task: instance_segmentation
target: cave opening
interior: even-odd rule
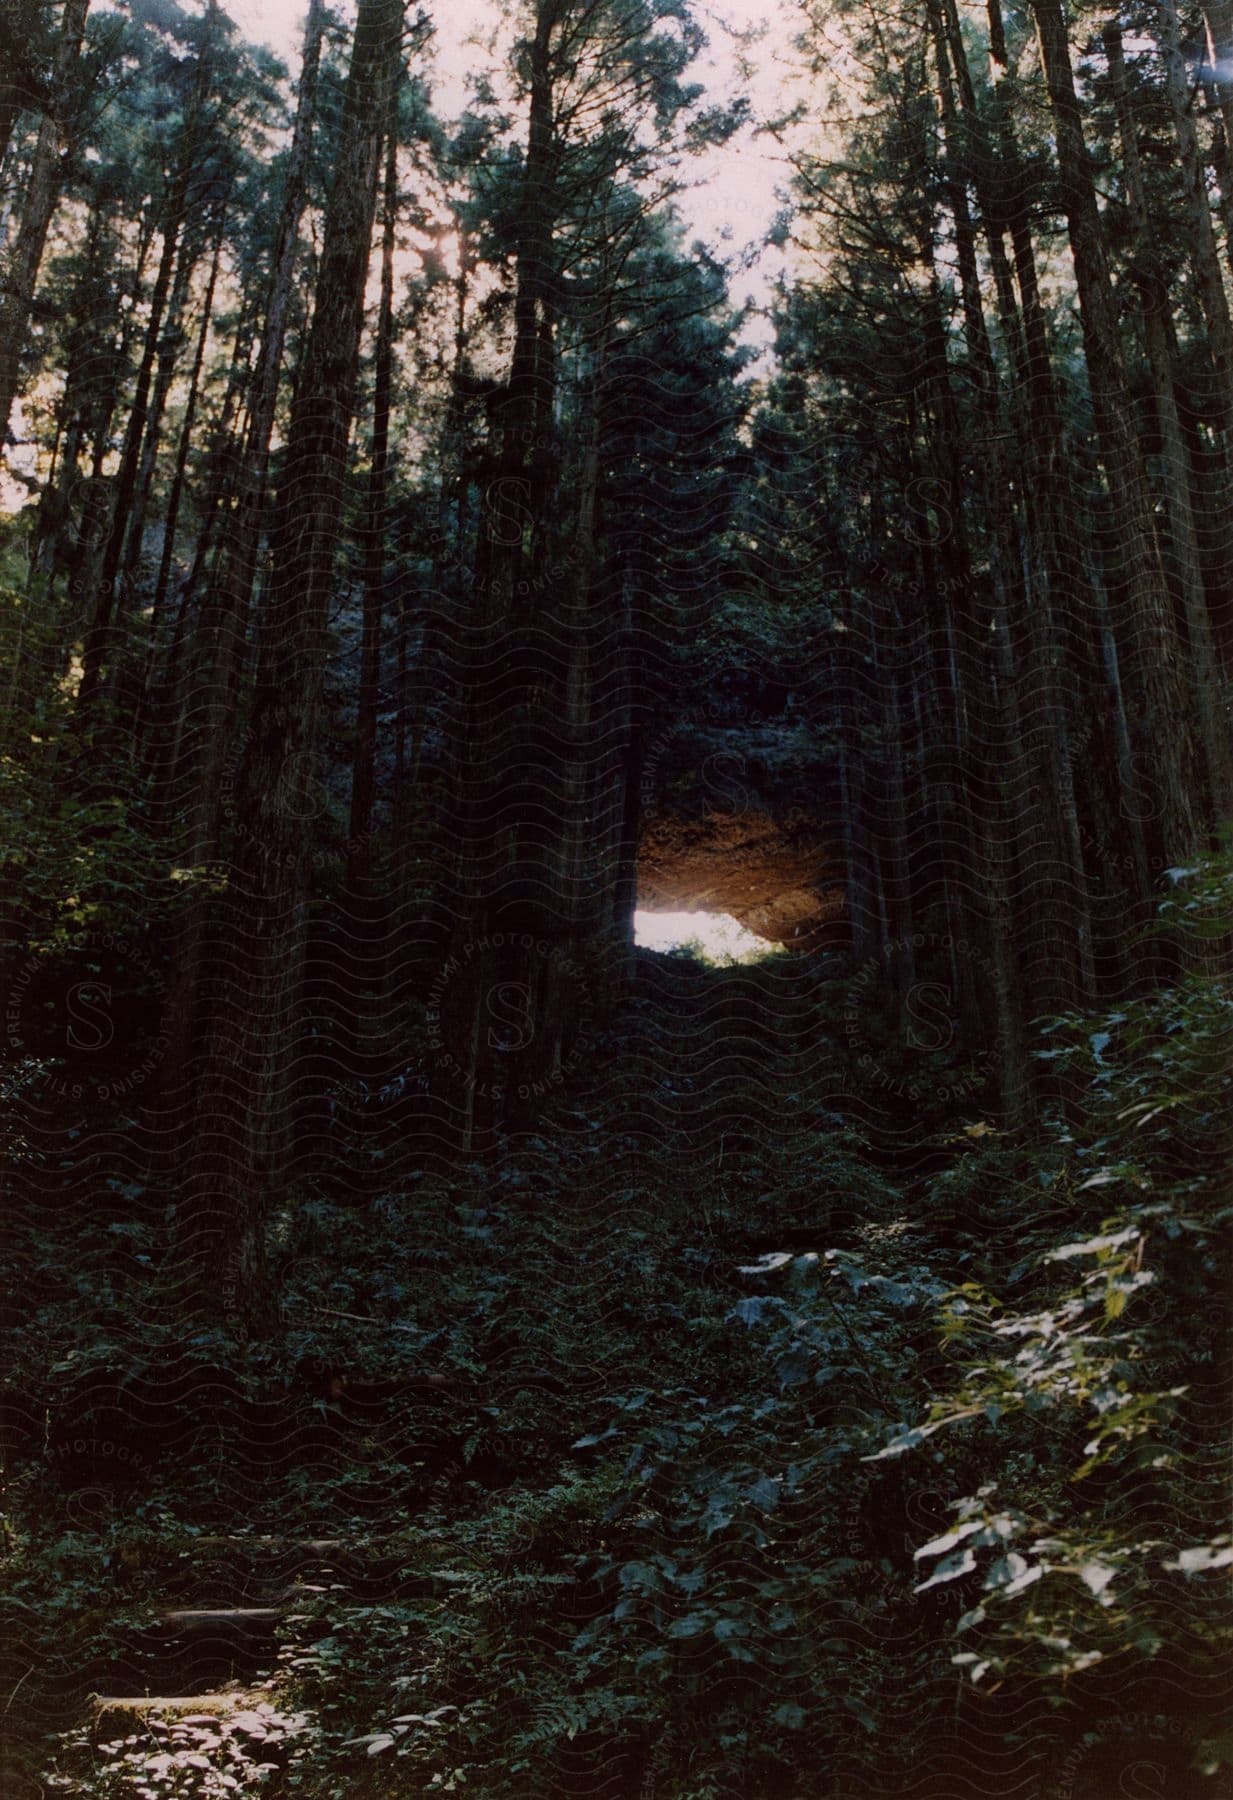
[[[700,960],[725,964],[757,962],[782,953],[780,945],[752,932],[729,913],[703,910],[661,910],[640,908],[634,912],[634,936],[637,947],[658,951],[693,950]]]
[[[698,940],[711,960],[753,962],[785,952],[808,953],[836,943],[843,930],[844,890],[828,830],[817,820],[795,812],[783,818],[752,808],[735,814],[705,809],[695,816],[664,811],[647,822],[638,848],[635,941],[641,947],[661,950]]]

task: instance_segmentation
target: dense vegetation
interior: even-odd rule
[[[697,77],[707,40],[691,0],[520,0],[490,7],[461,117],[446,113],[431,7],[310,0],[295,78],[209,0],[13,0],[0,21],[0,412],[8,423],[1,539],[6,1339],[3,1719],[5,1793],[705,1796],[1218,1793],[1229,1772],[1228,1421],[1233,534],[1233,21],[1228,6],[802,2],[779,39],[745,31],[735,61],[796,69],[777,117]],[[814,903],[751,964],[633,946],[640,850],[656,831],[657,880],[679,847],[769,844]],[[768,141],[786,158],[771,345],[758,351],[745,252],[691,240],[692,181]]]

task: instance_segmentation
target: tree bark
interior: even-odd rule
[[[1161,446],[1160,460],[1168,519],[1172,574],[1183,598],[1196,718],[1207,763],[1209,789],[1219,818],[1233,816],[1233,765],[1220,702],[1220,682],[1191,493],[1189,466],[1175,391],[1172,327],[1166,282],[1153,236],[1139,153],[1135,114],[1126,74],[1120,26],[1111,19],[1103,33],[1122,146],[1122,162],[1126,199],[1135,240],[1132,274],[1138,292],[1145,355],[1150,373]]]
[[[1072,69],[1061,0],[1031,0],[1055,128],[1062,205],[1067,221],[1098,442],[1109,494],[1110,522],[1106,559],[1111,582],[1126,610],[1132,651],[1133,741],[1157,778],[1157,811],[1164,854],[1171,862],[1184,863],[1196,848],[1195,773],[1184,669],[1153,522],[1152,507],[1133,421],[1103,227]]]
[[[1213,417],[1223,438],[1226,467],[1233,458],[1233,332],[1206,185],[1204,161],[1200,151],[1193,109],[1193,95],[1182,50],[1175,0],[1156,0],[1166,92],[1178,146],[1181,181],[1188,224],[1188,253],[1205,328],[1213,373]]]
[[[86,636],[82,661],[83,673],[77,701],[77,720],[84,725],[92,720],[104,677],[113,662],[115,625],[121,611],[116,586],[128,533],[132,503],[138,480],[142,447],[149,413],[150,391],[177,250],[183,205],[174,199],[182,184],[177,180],[165,215],[163,244],[152,293],[144,343],[111,502],[109,527],[93,589],[91,623]]]
[[[167,403],[184,343],[183,314],[202,247],[201,242],[182,233],[164,328],[160,336],[150,403],[120,576],[120,595],[130,596],[138,579],[143,551],[147,517],[155,470],[162,448],[162,430]]]
[[[398,195],[396,120],[392,116],[387,141],[382,231],[381,284],[376,337],[372,444],[365,535],[361,653],[355,749],[350,802],[348,858],[352,883],[361,880],[370,863],[369,848],[375,793],[375,767],[385,595],[385,544],[393,357],[394,256]]]
[[[196,415],[204,358],[213,318],[214,299],[225,237],[225,219],[221,219],[217,231],[204,297],[173,476],[163,528],[163,543],[153,596],[144,691],[148,695],[157,659],[163,619],[173,563],[177,530]]]
[[[178,138],[172,177],[161,208],[162,247],[151,300],[141,363],[139,368],[112,502],[109,531],[92,597],[92,619],[84,644],[76,723],[81,727],[91,724],[106,672],[114,660],[116,629],[126,603],[127,570],[124,581],[118,581],[138,504],[148,426],[157,433],[158,416],[151,417],[151,392],[156,367],[167,355],[163,345],[163,329],[185,230],[189,194],[196,174],[202,118],[208,101],[213,62],[213,23],[218,15],[212,4],[205,15],[211,27],[203,38],[195,68],[192,89]],[[161,411],[162,399],[156,393],[157,408]]]
[[[248,419],[234,493],[232,514],[219,544],[215,566],[210,573],[192,658],[195,722],[176,781],[188,793],[188,811],[182,855],[187,866],[197,866],[217,852],[222,775],[233,746],[233,704],[257,571],[261,532],[266,521],[268,469],[286,335],[299,252],[299,229],[306,203],[325,16],[324,0],[310,0],[292,141],[289,153],[259,351],[249,390]]]
[[[303,374],[289,429],[285,470],[276,505],[272,548],[275,574],[262,620],[250,731],[236,776],[234,860],[224,901],[217,994],[205,997],[207,1021],[183,1211],[184,1249],[196,1278],[217,1304],[220,1283],[231,1270],[232,1306],[242,1322],[261,1324],[271,1307],[265,1256],[265,1224],[271,1197],[286,1185],[299,1065],[299,1008],[308,918],[312,771],[318,743],[322,683],[363,319],[364,299],[384,135],[401,50],[402,0],[360,0],[324,230],[322,253]]]
[[[299,230],[306,202],[325,16],[322,0],[310,0],[294,124],[255,369],[248,371],[252,337],[241,369],[239,335],[219,433],[220,470],[180,605],[173,647],[178,683],[191,698],[191,713],[180,707],[163,760],[163,813],[184,809],[175,854],[184,868],[199,868],[218,853],[225,798],[225,775],[236,748],[236,698],[243,663],[262,532],[267,520],[268,469],[286,334],[299,251]],[[207,900],[197,895],[184,914],[173,980],[174,1023],[163,1075],[170,1091],[182,1080],[197,1012],[194,996],[201,973]],[[190,599],[200,591],[204,597],[189,648],[183,649]],[[223,460],[233,438],[231,406],[235,407],[234,435],[243,445],[231,468]],[[220,538],[213,567],[206,565],[216,535]],[[247,421],[240,402],[247,395]]]
[[[18,386],[21,354],[49,227],[60,195],[64,152],[61,147],[63,124],[48,112],[41,123],[17,236],[11,252],[0,261],[0,456],[7,441],[9,419]],[[90,0],[65,0],[52,81],[58,110],[64,104],[79,58]]]
[[[1225,233],[1225,258],[1233,272],[1233,3],[1229,0],[1206,0],[1203,11],[1206,34],[1206,64],[1204,82],[1216,114],[1213,150],[1213,160],[1221,190],[1221,212]]]
[[[512,1095],[551,1078],[559,1055],[563,1000],[559,959],[518,949],[521,940],[557,944],[570,907],[550,866],[568,827],[553,805],[561,752],[554,738],[553,769],[544,764],[549,712],[560,706],[560,673],[576,654],[570,623],[552,604],[548,538],[558,450],[553,404],[556,382],[555,325],[552,306],[553,38],[558,0],[536,0],[533,34],[526,46],[530,116],[520,201],[511,372],[490,418],[491,478],[485,485],[476,561],[474,621],[461,652],[469,671],[462,707],[457,809],[459,857],[455,877],[462,903],[447,966],[465,973],[446,997],[447,1026],[463,1081],[457,1122],[464,1152],[473,1146],[476,1134],[508,1113]],[[524,1022],[511,1035],[492,1028],[481,1008],[502,987],[518,1002]],[[472,975],[474,946],[494,944],[482,952],[487,983]]]
[[[1011,425],[1019,445],[1024,475],[1017,485],[1028,555],[1022,607],[1008,610],[1002,669],[1003,691],[1016,690],[1022,763],[1008,774],[1015,832],[1008,840],[1008,880],[1014,887],[1016,874],[1021,947],[1047,941],[1049,952],[1023,964],[1028,1013],[1054,1012],[1091,1001],[1096,989],[1088,884],[1078,824],[1073,762],[1068,752],[1069,720],[1058,655],[1058,622],[1083,618],[1092,604],[1069,544],[1073,487],[1039,281],[1029,207],[1029,172],[1018,147],[1011,111],[1015,76],[1010,66],[999,0],[988,0],[991,55],[999,71],[993,86],[992,134],[979,113],[954,0],[942,0],[946,39],[963,116],[968,124],[973,180],[995,275],[1009,235],[1019,296],[1017,308],[1008,272],[996,282],[1003,329],[1016,383]]]
[[[1018,683],[990,665],[988,638],[974,607],[960,609],[961,670],[970,670],[967,701],[976,755],[965,758],[965,789],[973,810],[979,880],[983,893],[992,978],[1001,1105],[1008,1125],[1017,1129],[1030,1118],[1032,1085],[1024,1026],[1025,1003],[1016,954],[1016,908],[1011,885],[1009,847],[1014,825],[1013,795],[1028,773],[1018,715]],[[978,481],[989,531],[995,634],[1003,645],[1010,631],[1020,632],[1025,602],[1005,445],[1008,434],[981,292],[975,230],[964,177],[966,164],[945,29],[936,0],[931,0],[930,13],[948,158],[955,163],[950,189],[964,316],[964,331],[973,377],[980,435]]]

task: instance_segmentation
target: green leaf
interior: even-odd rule
[[[1189,1575],[1223,1567],[1233,1564],[1233,1546],[1213,1543],[1191,1547],[1181,1551],[1175,1561],[1165,1563],[1165,1568],[1177,1570]]]
[[[748,1490],[748,1497],[752,1503],[768,1511],[777,1506],[781,1484],[778,1479],[765,1474],[756,1478]]]
[[[860,1699],[849,1693],[843,1693],[842,1703],[858,1720],[867,1733],[875,1734],[880,1726],[878,1719]]]
[[[1088,1561],[1079,1570],[1080,1577],[1091,1592],[1106,1605],[1111,1604],[1112,1597],[1106,1595],[1105,1591],[1116,1576],[1116,1570],[1096,1561]]]
[[[712,1621],[707,1615],[692,1613],[673,1621],[667,1628],[667,1636],[676,1639],[685,1639],[698,1636],[710,1628]]]
[[[1107,1250],[1121,1247],[1130,1243],[1140,1236],[1139,1226],[1129,1226],[1120,1231],[1065,1245],[1048,1253],[1045,1261],[1069,1260],[1080,1256],[1099,1254]]]
[[[713,1631],[715,1638],[723,1643],[735,1638],[748,1635],[748,1628],[745,1623],[738,1619],[727,1617],[718,1619],[713,1626]]]
[[[983,1520],[976,1519],[957,1526],[943,1536],[933,1540],[915,1551],[914,1558],[918,1560],[925,1557],[939,1555],[952,1549],[983,1528]]]
[[[966,1548],[943,1558],[929,1578],[915,1587],[914,1591],[919,1594],[930,1588],[947,1583],[975,1570],[976,1560],[971,1550]]]

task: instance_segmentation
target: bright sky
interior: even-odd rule
[[[775,193],[788,179],[782,155],[772,140],[746,132],[694,162],[691,172],[701,187],[680,197],[679,206],[694,234],[727,258],[765,233],[781,203]],[[783,105],[793,23],[799,24],[799,8],[789,0],[701,0],[694,10],[709,39],[709,47],[690,73],[705,85],[709,97],[718,102],[741,90],[736,49],[726,27],[741,31],[765,25],[767,34],[750,55],[756,71],[749,91],[755,117],[767,115]],[[436,27],[434,89],[436,105],[448,118],[461,114],[468,100],[466,74],[487,67],[487,57],[468,41],[478,29],[488,32],[499,15],[496,0],[427,0]],[[297,74],[306,0],[222,0],[225,9],[249,40],[268,43]],[[733,300],[739,303],[751,296],[761,305],[782,263],[780,252],[764,250],[755,269],[737,274],[732,285]],[[747,334],[751,341],[768,342],[770,331],[754,329]]]
[[[707,100],[718,103],[745,91],[755,120],[783,109],[795,69],[790,43],[801,22],[800,0],[696,0],[694,11],[710,43],[689,74],[705,85]],[[692,160],[682,173],[698,184],[677,199],[689,232],[727,263],[758,244],[783,202],[776,190],[785,187],[789,173],[782,152],[773,140],[747,129],[724,144]],[[467,76],[493,67],[493,57],[473,42],[477,31],[487,37],[501,16],[500,0],[426,0],[435,24],[432,81],[436,106],[448,119],[461,115],[469,98]],[[248,41],[265,43],[285,61],[294,80],[298,73],[307,0],[221,0],[224,8]],[[765,307],[783,264],[782,252],[768,246],[734,274],[730,286],[733,302]],[[738,65],[741,52],[730,33],[765,27],[763,38],[745,52],[753,69],[749,83],[744,82]],[[773,331],[767,316],[749,319],[741,335],[744,342],[763,350],[773,341]],[[24,496],[4,475],[0,475],[0,512],[17,506]],[[354,11],[353,0],[340,0],[343,12]],[[19,411],[13,423],[20,436],[23,428]]]

